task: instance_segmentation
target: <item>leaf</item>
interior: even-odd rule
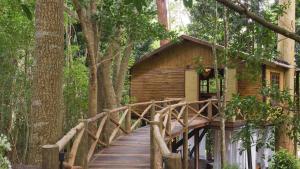
[[[183,0],[184,6],[188,8],[191,8],[193,5],[193,0]]]
[[[20,4],[23,11],[26,16],[29,20],[32,20],[32,13],[29,8],[26,4]]]

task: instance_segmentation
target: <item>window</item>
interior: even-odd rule
[[[200,80],[200,92],[203,93],[209,93],[209,80]]]
[[[272,72],[270,74],[270,81],[272,86],[275,86],[279,88],[280,86],[280,73]]]

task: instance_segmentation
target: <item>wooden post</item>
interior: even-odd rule
[[[158,124],[151,123],[150,134],[150,151],[151,155],[150,156],[150,168],[153,169],[161,169],[162,167],[162,161],[160,151],[155,139],[154,134],[154,132],[153,125],[157,125]],[[154,101],[152,101],[151,116],[151,121],[153,122],[155,114],[155,106]]]
[[[75,164],[82,167],[82,169],[88,169],[88,157],[89,148],[91,145],[90,141],[88,140],[91,140],[88,135],[89,124],[87,120],[79,120],[84,123],[84,128],[81,130],[84,130],[83,137],[82,135],[81,141],[78,148],[78,154],[76,159],[76,163]]]
[[[212,117],[212,102],[210,99],[208,106],[208,117],[211,121]]]
[[[184,125],[183,140],[184,140],[183,143],[183,169],[188,169],[188,161],[189,163],[188,159],[189,161],[188,157],[189,159],[188,154],[188,105],[186,105],[186,110],[185,110],[183,122],[185,126]]]
[[[170,153],[170,154],[163,156],[165,167],[165,169],[182,169],[182,164],[181,159],[179,154],[175,153]]]
[[[56,145],[44,145],[42,148],[42,169],[59,169],[59,149],[58,145],[54,144]]]
[[[172,115],[171,106],[167,106],[169,107],[168,110],[168,118],[166,126],[166,130],[168,134],[169,133],[168,147],[171,152],[172,150],[172,141],[171,126],[171,117]]]
[[[132,106],[128,105],[128,111],[125,118],[125,127],[127,132],[130,133],[131,131],[131,107]]]
[[[200,142],[199,135],[199,129],[195,129],[194,140],[195,151],[194,152],[195,164],[194,162],[195,168],[196,169],[200,168],[199,167],[199,140]]]

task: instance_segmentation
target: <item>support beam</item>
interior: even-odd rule
[[[195,129],[194,142],[194,146],[195,150],[194,155],[194,161],[195,159],[194,163],[195,169],[198,169],[199,167],[199,141],[200,143],[199,139],[200,141],[199,134],[199,129]]]
[[[182,139],[175,143],[175,144],[172,149],[176,150],[177,149],[182,145],[183,145],[184,139],[183,137]],[[192,130],[192,131],[188,133],[188,138],[190,138],[195,134],[195,130]]]
[[[187,104],[183,119],[184,125],[185,125],[183,131],[184,131],[183,134],[183,141],[184,139],[183,144],[183,169],[188,169],[189,156],[188,151],[188,130],[189,132],[188,125],[188,106]]]
[[[200,143],[208,130],[208,128],[204,128],[204,129],[201,133],[199,137],[199,142],[197,143]],[[192,154],[193,152],[194,154],[195,149],[195,145],[190,152],[190,157]]]

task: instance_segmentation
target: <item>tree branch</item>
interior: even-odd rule
[[[78,21],[79,21],[79,19],[76,13],[71,10],[66,6],[64,4],[64,10],[69,16]]]
[[[288,30],[284,28],[278,26],[269,22],[263,18],[259,16],[258,17],[255,13],[251,12],[247,9],[241,6],[236,4],[230,0],[215,0],[218,2],[224,5],[238,13],[252,19],[261,25],[269,29],[286,37],[294,40],[299,43],[300,43],[300,36],[295,33]]]

